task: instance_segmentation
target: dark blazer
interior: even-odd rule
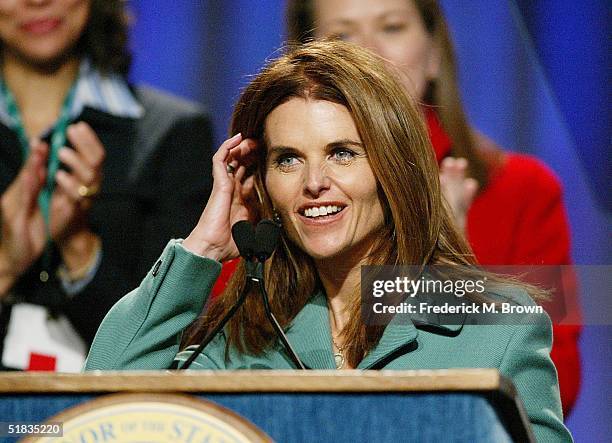
[[[170,238],[186,236],[196,223],[209,195],[212,184],[211,160],[213,139],[211,122],[202,110],[195,105],[147,88],[137,88],[132,91],[144,109],[144,115],[138,119],[118,117],[86,107],[76,121],[85,121],[93,128],[106,149],[103,181],[100,194],[94,202],[89,215],[90,226],[102,239],[102,260],[96,275],[83,291],[71,297],[64,293],[55,272],[60,262],[58,251],[53,247],[48,282],[40,282],[41,259],[16,284],[3,304],[0,314],[0,339],[5,336],[12,303],[21,301],[48,306],[51,311],[65,314],[82,338],[89,344],[104,316],[113,304],[127,291],[137,286]],[[0,123],[0,194],[4,192],[17,175],[23,162],[22,149],[14,132]]]

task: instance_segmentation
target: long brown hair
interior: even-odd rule
[[[486,159],[478,149],[461,102],[457,76],[457,64],[454,49],[446,21],[441,8],[437,0],[405,0],[412,1],[418,10],[426,30],[440,50],[440,70],[438,79],[429,82],[424,100],[426,105],[432,106],[437,113],[443,128],[454,143],[450,154],[455,157],[462,157],[468,159],[468,175],[477,180],[482,191],[488,182],[489,170],[488,161],[494,164],[500,160],[493,152],[486,152]],[[306,43],[314,38],[316,29],[316,14],[314,0],[288,0],[286,13],[286,17],[289,39],[294,42]]]
[[[256,186],[262,202],[256,210],[259,218],[271,218],[273,208],[264,186],[266,153],[265,120],[274,108],[294,97],[330,101],[345,106],[351,114],[364,145],[369,162],[379,187],[379,194],[385,217],[385,226],[377,237],[379,241],[366,261],[372,265],[392,264],[403,265],[454,264],[475,264],[470,248],[456,231],[449,215],[442,202],[436,162],[419,109],[407,96],[393,76],[387,72],[383,61],[372,53],[355,45],[338,41],[319,41],[301,46],[269,64],[244,90],[234,110],[231,132],[255,139],[259,144],[259,166],[256,172]],[[286,327],[307,302],[319,284],[316,269],[312,259],[291,242],[283,232],[280,246],[265,266],[266,282],[272,309],[282,326]],[[275,336],[267,321],[258,297],[250,297],[228,325],[228,346],[236,346],[241,352],[260,353],[274,341]],[[223,293],[189,331],[183,344],[197,343],[207,331],[211,330],[237,300],[244,286],[245,270],[242,262]],[[350,310],[350,320],[343,332],[346,342],[351,344],[348,360],[355,365],[378,341],[384,328],[364,325],[360,316],[360,293],[357,287]]]

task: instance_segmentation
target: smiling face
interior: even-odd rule
[[[31,64],[43,66],[54,63],[66,55],[75,45],[82,33],[88,21],[90,6],[90,0],[54,0],[40,1],[18,0],[0,0],[0,39],[2,43],[2,50],[22,61]]]
[[[437,78],[440,67],[440,52],[427,30],[415,4],[409,0],[314,0],[314,10],[316,23],[315,34],[317,38],[335,36],[367,48],[378,54],[399,70],[402,82],[407,91],[417,99],[422,99],[425,94],[428,82]]]
[[[290,239],[305,252],[316,260],[360,258],[365,256],[371,248],[376,235],[384,223],[383,209],[378,196],[377,183],[353,119],[346,107],[332,102],[299,98],[293,98],[274,109],[265,120],[266,145],[268,146],[265,185],[273,205],[282,217],[284,227]]]

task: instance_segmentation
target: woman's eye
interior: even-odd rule
[[[383,31],[387,33],[394,33],[402,31],[406,28],[406,24],[402,23],[392,23],[388,24],[385,24],[382,28]]]
[[[289,168],[290,168],[298,163],[298,160],[296,156],[291,154],[280,155],[275,161],[275,164],[281,169],[285,170]]]
[[[332,39],[336,39],[344,41],[350,41],[351,37],[350,33],[346,32],[335,32],[331,34],[330,34],[329,38]]]
[[[342,164],[346,164],[350,162],[354,159],[355,155],[355,153],[351,150],[344,148],[340,149],[338,149],[332,152],[332,158],[338,162]]]

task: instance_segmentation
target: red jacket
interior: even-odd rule
[[[475,198],[468,212],[467,225],[467,237],[480,264],[502,264],[506,265],[525,264],[567,264],[571,263],[570,252],[569,230],[559,182],[555,176],[543,163],[528,155],[507,154],[502,165],[491,177],[487,188]],[[551,355],[558,371],[563,408],[566,414],[570,411],[577,397],[580,381],[580,364],[578,348],[578,338],[580,329],[578,325],[553,325],[554,342]]]

